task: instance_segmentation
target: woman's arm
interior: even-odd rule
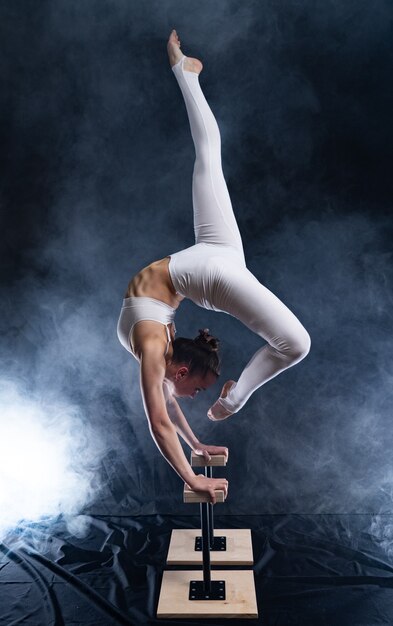
[[[141,357],[141,375],[140,382],[143,402],[151,434],[157,446],[164,457],[176,472],[190,487],[196,476],[186,458],[176,432],[175,427],[172,423],[168,414],[163,389],[163,384],[165,373],[165,360],[163,352],[162,342],[155,340],[145,343]]]
[[[144,406],[151,434],[157,446],[164,457],[184,482],[188,484],[190,488],[207,496],[213,505],[216,501],[216,490],[223,490],[226,498],[228,487],[228,481],[224,478],[209,478],[201,474],[196,475],[193,471],[185,456],[176,432],[175,426],[171,422],[167,411],[163,388],[166,367],[162,342],[152,338],[151,341],[145,342],[140,359],[141,367],[141,389]]]
[[[199,442],[198,438],[196,437],[191,428],[178,403],[172,395],[167,401],[167,408],[168,414],[171,420],[175,426],[177,432],[190,447],[193,450],[198,446]]]
[[[207,461],[211,461],[211,455],[219,455],[223,454],[228,460],[228,448],[224,446],[219,446],[201,443],[197,437],[195,436],[188,423],[177,401],[173,397],[169,398],[166,397],[167,407],[169,416],[177,431],[194,452],[200,456],[204,456]]]

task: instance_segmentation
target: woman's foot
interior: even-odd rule
[[[225,419],[233,414],[233,413],[224,408],[220,402],[220,398],[225,398],[233,386],[236,385],[236,382],[232,380],[228,380],[224,385],[222,389],[220,397],[212,406],[208,411],[207,414],[210,420],[215,421],[219,421]]]
[[[168,40],[167,47],[168,54],[171,67],[180,61],[184,55],[183,54],[180,49],[181,44],[175,29],[173,30],[170,35]],[[184,64],[184,70],[194,72],[198,74],[202,71],[203,67],[201,61],[195,58],[186,57]]]

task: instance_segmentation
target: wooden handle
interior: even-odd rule
[[[191,458],[190,465],[193,467],[219,466],[226,466],[228,458],[223,454],[211,455],[211,460],[207,461],[204,456],[198,455],[193,451],[191,453]]]
[[[183,500],[184,503],[209,503],[211,500],[209,495],[206,495],[200,492],[196,492],[191,489],[186,483],[184,483]],[[225,494],[224,490],[215,490],[216,500],[217,503],[223,503],[225,500]]]

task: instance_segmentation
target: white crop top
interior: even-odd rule
[[[174,321],[176,310],[167,304],[159,300],[148,297],[136,297],[132,296],[124,299],[117,327],[117,332],[119,340],[125,349],[133,354],[130,343],[130,339],[133,328],[137,322],[144,320],[156,321],[165,325],[168,339],[167,346],[165,354],[167,354],[171,340],[170,331],[167,324],[172,323],[176,334],[176,329]]]

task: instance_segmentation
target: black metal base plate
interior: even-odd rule
[[[224,536],[214,536],[213,539],[213,545],[214,546],[210,547],[210,551],[226,551],[226,537]],[[194,551],[202,551],[202,537],[200,536],[195,538],[195,546]]]
[[[194,580],[190,581],[189,600],[225,600],[225,581],[210,581],[210,593],[206,592],[204,588],[204,580],[192,581]]]

